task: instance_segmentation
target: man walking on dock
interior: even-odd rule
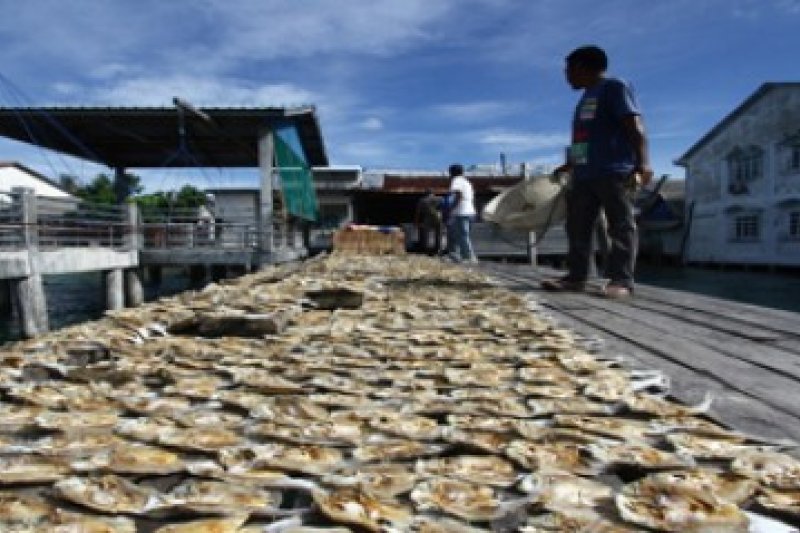
[[[474,263],[478,262],[472,245],[470,233],[476,214],[474,203],[474,190],[471,183],[465,178],[463,165],[454,164],[449,167],[449,174],[451,178],[450,191],[454,198],[454,202],[447,225],[448,229],[447,233],[448,239],[447,247],[448,257],[456,262],[463,261]],[[456,252],[457,247],[460,252],[460,259]]]
[[[566,57],[566,78],[572,89],[585,91],[577,105],[573,120],[572,139],[568,160],[555,173],[572,172],[572,182],[567,196],[568,274],[562,278],[543,280],[542,287],[548,290],[583,291],[588,274],[589,263],[592,253],[592,232],[601,207],[607,216],[611,248],[607,263],[606,275],[610,280],[603,293],[610,298],[623,298],[631,295],[634,284],[634,271],[637,237],[633,209],[633,196],[636,186],[648,183],[652,176],[641,112],[633,90],[625,81],[605,75],[608,64],[606,53],[598,46],[585,46],[576,49]]]

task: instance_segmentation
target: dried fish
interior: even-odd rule
[[[137,514],[144,514],[163,505],[162,496],[154,489],[135,484],[122,477],[111,475],[85,478],[73,477],[59,481],[53,486],[57,494],[61,497],[74,503],[102,512],[114,514],[120,513]]]
[[[508,487],[514,484],[518,477],[517,471],[512,464],[499,457],[491,455],[478,456],[474,455],[463,455],[457,456],[427,460],[419,460],[416,464],[416,470],[419,475],[430,477],[447,477],[477,484],[483,483],[499,487]]]
[[[601,469],[601,464],[587,453],[583,445],[573,441],[549,442],[541,442],[522,440],[514,440],[506,447],[505,453],[508,457],[525,468],[535,472],[542,472],[546,473],[561,472],[582,475],[596,475]]]
[[[378,463],[361,465],[344,468],[322,477],[321,481],[325,484],[341,486],[359,487],[364,491],[379,498],[392,498],[411,491],[417,480],[418,476],[411,465],[400,463]]]
[[[194,479],[190,479],[175,487],[165,498],[165,504],[174,507],[197,513],[233,515],[275,513],[280,504],[281,500],[281,493],[274,491],[268,491],[250,486],[235,485],[220,481],[213,481]]]
[[[519,488],[524,492],[536,496],[539,504],[551,511],[563,511],[568,512],[572,509],[579,507],[594,507],[611,499],[613,495],[613,489],[608,485],[600,482],[566,473],[535,473],[524,476],[519,482]]]
[[[519,498],[515,500],[504,500],[499,492],[495,488],[444,478],[437,478],[421,483],[412,491],[410,496],[419,511],[439,511],[447,513],[468,521],[477,521],[482,522],[500,519],[516,508],[524,507],[531,503],[530,498]]]
[[[784,490],[800,490],[800,461],[788,455],[777,452],[763,451],[765,452],[749,451],[740,454],[731,464],[731,470],[736,473],[758,481],[765,487]]]
[[[156,530],[155,533],[240,533],[241,527],[248,519],[247,515],[233,517],[204,519],[165,525]]]
[[[313,496],[315,502],[323,513],[335,521],[362,526],[369,531],[376,532],[391,531],[393,527],[402,532],[411,520],[412,515],[411,510],[396,502],[388,502],[384,500],[380,500],[360,490],[351,488],[339,488],[328,492],[314,491]]]
[[[674,532],[702,532],[706,531],[747,532],[749,521],[747,517],[735,504],[721,500],[713,494],[691,483],[677,483],[651,477],[626,485],[616,497],[616,506],[623,519],[632,523],[660,530]]]
[[[757,497],[757,502],[762,506],[770,511],[788,515],[796,519],[800,518],[800,490],[796,489],[792,490],[783,490],[767,489],[762,491],[762,494]]]
[[[63,478],[69,473],[69,466],[63,459],[56,457],[48,457],[29,454],[16,454],[8,456],[0,456],[0,485],[23,484],[36,484],[53,482]]]

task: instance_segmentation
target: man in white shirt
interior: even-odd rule
[[[451,178],[450,192],[454,197],[454,204],[447,224],[448,228],[448,240],[447,251],[450,258],[456,261],[478,262],[471,242],[470,233],[471,227],[476,215],[476,210],[474,204],[474,191],[471,184],[464,176],[463,166],[459,164],[449,166],[449,174]],[[460,259],[456,254],[456,247],[460,252]]]

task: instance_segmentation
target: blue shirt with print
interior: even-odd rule
[[[595,86],[586,89],[576,108],[573,123],[572,144],[570,148],[570,159],[575,179],[586,179],[604,175],[629,175],[635,165],[635,150],[624,129],[623,120],[627,115],[641,115],[640,109],[633,90],[625,81],[614,78],[605,78]]]

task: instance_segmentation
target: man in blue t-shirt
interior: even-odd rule
[[[566,57],[566,79],[573,89],[584,91],[575,111],[572,128],[572,141],[567,162],[556,169],[555,173],[572,172],[572,181],[567,196],[568,274],[563,278],[543,280],[542,287],[549,290],[583,290],[587,277],[592,251],[592,231],[601,209],[605,212],[611,244],[605,272],[610,281],[603,291],[610,298],[622,298],[632,295],[634,281],[633,277],[637,240],[633,209],[633,193],[636,186],[648,183],[652,177],[644,128],[638,103],[631,87],[622,80],[606,76],[608,61],[605,51],[595,46],[584,46],[573,51]]]

